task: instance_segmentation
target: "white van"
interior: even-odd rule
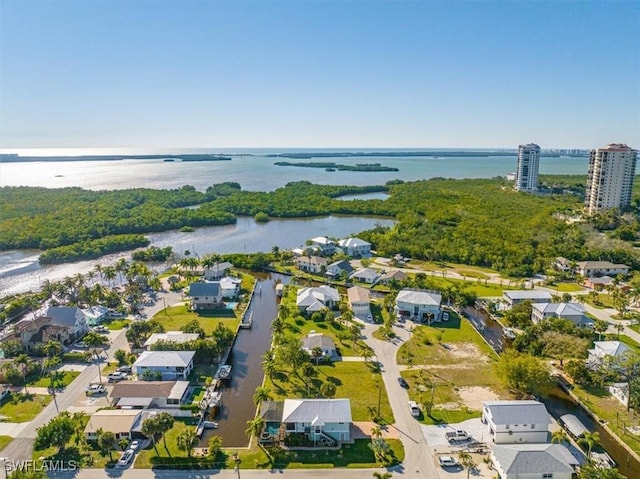
[[[410,412],[413,417],[418,417],[420,414],[420,409],[418,405],[415,401],[409,401],[408,404]]]

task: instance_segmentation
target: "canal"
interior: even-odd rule
[[[549,394],[539,398],[545,405],[550,414],[556,419],[565,414],[574,414],[590,431],[599,433],[601,445],[616,463],[619,471],[630,479],[640,478],[640,463],[625,450],[616,439],[612,436],[563,390],[559,387],[555,387]],[[498,353],[502,351],[504,347],[509,347],[509,341],[505,345],[505,340],[502,336],[502,328],[498,322],[491,319],[486,312],[472,307],[468,307],[463,311],[469,321]]]
[[[240,329],[230,355],[227,362],[232,365],[232,379],[222,388],[222,404],[215,420],[218,424],[218,428],[214,430],[206,430],[199,447],[206,447],[208,439],[213,434],[220,435],[223,439],[223,447],[248,447],[249,440],[245,433],[247,422],[254,418],[256,411],[256,406],[253,401],[253,395],[256,388],[262,385],[264,375],[261,363],[263,354],[269,349],[271,341],[271,324],[277,313],[277,298],[275,292],[275,281],[271,279],[258,280],[255,293],[249,307],[249,314],[253,314],[253,323],[251,329]]]

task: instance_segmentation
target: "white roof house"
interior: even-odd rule
[[[598,367],[606,357],[620,357],[631,351],[631,349],[623,343],[619,341],[594,341],[594,348],[589,350],[587,364],[592,368]]]
[[[299,310],[306,312],[310,312],[319,311],[326,308],[331,308],[339,302],[340,297],[337,289],[324,285],[319,287],[301,288],[297,293],[296,304]]]
[[[407,288],[398,292],[395,309],[397,314],[404,314],[419,321],[431,320],[440,321],[441,317],[440,305],[442,300],[442,295],[438,293],[425,290]]]
[[[338,242],[339,247],[349,256],[354,257],[362,257],[367,258],[371,256],[371,243],[368,242],[355,237],[343,239]]]
[[[380,277],[380,273],[376,270],[369,268],[360,268],[350,275],[350,278],[353,278],[363,282],[372,284]]]
[[[306,423],[314,425],[323,425],[326,423],[351,423],[352,419],[349,399],[285,399],[282,420],[285,423]]]
[[[556,479],[571,479],[574,470],[580,463],[565,446],[558,444],[515,444],[511,445],[494,445],[491,454],[494,465],[501,479],[528,479],[552,477]]]
[[[307,353],[313,356],[313,352],[314,348],[320,348],[322,352],[322,357],[334,357],[338,355],[335,344],[332,338],[321,333],[316,333],[312,331],[304,337],[302,347]]]
[[[140,378],[145,378],[145,374],[150,380],[160,376],[163,380],[186,380],[193,367],[193,359],[196,351],[144,351],[135,362],[132,367],[134,373]]]
[[[490,435],[496,444],[507,443],[540,443],[547,442],[551,419],[543,403],[532,400],[515,400],[511,401],[483,401],[482,420],[486,425]]]
[[[586,277],[590,277],[596,275],[606,275],[615,276],[619,274],[625,275],[629,273],[629,266],[622,264],[614,264],[608,261],[582,261],[576,263],[576,269],[579,274]]]
[[[578,325],[583,326],[592,323],[585,315],[585,308],[581,305],[577,303],[534,303],[532,306],[532,315],[531,319],[535,324],[545,319],[553,317],[567,319]]]
[[[178,343],[184,343],[197,340],[200,336],[196,333],[184,333],[180,331],[170,331],[163,333],[153,333],[147,340],[144,344],[144,348],[150,348],[154,344],[159,341],[168,341]]]
[[[552,296],[548,291],[528,290],[515,290],[511,291],[504,291],[503,295],[506,302],[510,306],[521,303],[525,301],[530,301],[533,303],[550,303],[552,300]]]

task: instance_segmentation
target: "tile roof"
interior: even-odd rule
[[[173,388],[178,381],[124,381],[115,384],[110,394],[110,398],[128,398],[132,397],[143,398],[154,398],[169,397]]]
[[[359,286],[353,286],[347,290],[348,299],[350,303],[359,302],[370,302],[370,294],[368,290]]]

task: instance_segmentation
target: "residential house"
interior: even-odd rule
[[[495,444],[533,443],[543,443],[548,441],[551,419],[543,403],[532,400],[512,401],[483,401],[482,421],[487,427],[490,436]]]
[[[572,270],[572,261],[571,261],[566,258],[562,257],[557,257],[554,262],[553,266],[556,270],[561,271],[567,272]]]
[[[338,355],[334,341],[331,337],[312,331],[303,338],[302,349],[307,352],[310,356],[314,357],[314,349],[319,347],[322,352],[321,357],[324,358],[336,358]]]
[[[326,273],[327,277],[334,279],[339,278],[344,275],[348,277],[354,270],[349,261],[345,260],[341,260],[332,263],[328,265],[326,269]]]
[[[347,290],[348,301],[353,313],[357,317],[366,317],[371,314],[370,307],[370,291],[359,286],[353,286]]]
[[[351,274],[350,278],[362,282],[366,283],[371,284],[375,283],[378,279],[380,275],[378,271],[370,268],[362,268],[357,270]]]
[[[84,430],[86,439],[90,441],[97,441],[97,432],[100,428],[105,432],[110,432],[114,434],[117,441],[123,438],[129,439],[133,438],[132,430],[140,419],[141,413],[140,409],[115,409],[111,410],[100,410],[91,415]]]
[[[323,285],[319,287],[300,288],[297,293],[296,304],[299,310],[302,312],[310,313],[323,310],[327,308],[332,310],[339,302],[340,298],[338,290],[329,286]]]
[[[34,318],[24,318],[12,325],[8,325],[2,333],[2,341],[16,340],[20,340],[25,347],[29,349],[36,344],[31,339],[44,327],[50,325],[50,318],[41,316]]]
[[[191,306],[193,310],[207,310],[218,309],[223,306],[221,288],[219,282],[194,282],[189,287],[189,293],[188,295],[191,299]]]
[[[336,242],[324,236],[316,237],[310,240],[310,246],[322,256],[329,256],[333,255],[336,251]]]
[[[512,445],[496,445],[492,446],[491,458],[493,465],[500,479],[572,479],[576,467],[581,464],[563,444],[514,444]]]
[[[80,308],[76,307],[50,306],[44,316],[50,318],[50,325],[56,327],[65,329],[68,333],[69,340],[73,342],[79,339],[89,331],[85,316]]]
[[[176,343],[182,344],[197,340],[200,336],[196,333],[184,333],[180,331],[169,331],[164,333],[153,333],[147,340],[144,344],[144,349],[150,349],[152,345],[160,341]]]
[[[328,265],[329,264],[327,259],[317,256],[308,256],[304,255],[296,258],[297,266],[300,270],[311,273],[316,274],[322,274],[325,272]]]
[[[407,279],[408,275],[404,272],[400,270],[391,270],[386,272],[379,278],[378,282],[383,285],[388,286],[394,282],[399,283]]]
[[[503,299],[509,307],[513,307],[514,305],[522,303],[525,301],[529,301],[533,303],[548,303],[552,302],[552,294],[546,291],[532,290],[514,290],[510,291],[504,291],[503,295]]]
[[[569,320],[578,326],[586,326],[594,323],[586,317],[584,307],[577,303],[534,303],[532,306],[532,314],[531,318],[533,323],[537,324],[542,321],[549,318],[560,318]]]
[[[426,322],[437,321],[441,321],[441,304],[442,298],[441,294],[431,291],[409,288],[399,291],[396,298],[395,313],[412,318],[418,321]]]
[[[211,267],[205,267],[203,270],[204,279],[208,281],[218,281],[227,275],[229,270],[234,266],[229,262],[221,262],[212,265]]]
[[[600,277],[591,277],[585,278],[583,283],[587,288],[598,291],[602,291],[608,287],[615,284],[615,280],[610,276],[605,275]]]
[[[608,390],[612,396],[616,398],[619,401],[626,407],[628,406],[630,398],[629,395],[629,387],[628,382],[620,382],[618,383],[614,383],[608,386]]]
[[[309,440],[322,442],[325,435],[338,442],[347,442],[351,440],[350,432],[352,419],[349,399],[285,399],[281,421],[285,426],[286,434],[299,433],[305,434]]]
[[[241,287],[242,280],[240,278],[232,277],[227,276],[222,278],[219,282],[221,291],[221,297],[227,299],[231,299],[235,298],[239,295]]]
[[[159,378],[164,381],[181,380],[186,380],[193,368],[193,359],[196,351],[144,351],[132,365],[132,372],[137,375],[138,379],[149,379],[153,380]]]
[[[368,242],[355,237],[340,240],[338,244],[341,249],[350,257],[359,258],[371,258],[371,243]]]
[[[183,405],[188,397],[189,381],[124,381],[115,384],[109,396],[111,399],[111,405],[120,408],[138,409],[157,408],[178,408]]]
[[[582,261],[576,263],[576,272],[585,277],[601,276],[606,275],[611,276],[624,275],[628,275],[630,267],[623,264],[615,264],[608,261]]]
[[[89,327],[96,326],[102,323],[108,316],[109,310],[106,306],[96,305],[83,310],[82,311],[85,317],[86,322]]]
[[[596,369],[604,362],[606,358],[620,358],[629,353],[631,349],[623,343],[619,341],[595,341],[593,349],[588,350],[587,366],[592,369]]]

